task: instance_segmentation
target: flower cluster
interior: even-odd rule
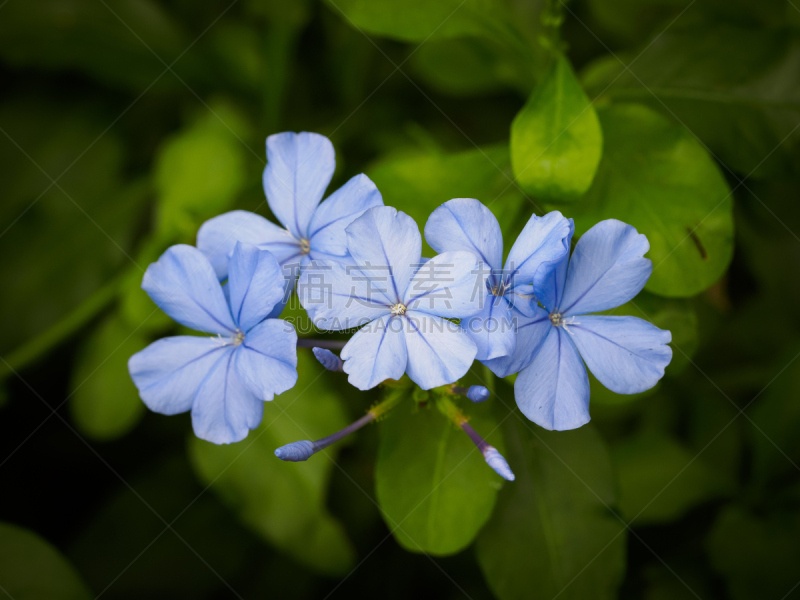
[[[556,211],[529,219],[504,262],[501,228],[491,211],[476,199],[452,199],[434,210],[424,227],[425,240],[439,255],[422,258],[422,236],[413,218],[383,203],[379,190],[365,174],[358,175],[321,202],[335,168],[333,147],[325,136],[303,132],[269,136],[263,182],[268,204],[283,228],[252,212],[234,211],[213,218],[200,228],[196,246],[175,245],[147,270],[141,286],[164,312],[182,325],[213,336],[173,336],[155,342],[129,359],[130,374],[148,408],[167,415],[190,411],[196,436],[220,444],[239,441],[262,421],[263,403],[295,385],[298,341],[292,325],[277,318],[295,287],[303,307],[318,328],[333,331],[357,330],[336,356],[325,344],[305,341],[326,369],[345,372],[351,385],[363,391],[407,377],[423,390],[435,389],[441,410],[471,437],[490,466],[508,480],[514,477],[504,458],[475,432],[449,396],[462,395],[478,403],[490,397],[485,386],[458,387],[457,383],[478,359],[500,378],[516,374],[515,399],[522,413],[543,428],[561,430],[579,427],[589,421],[589,384],[586,366],[609,390],[626,395],[654,387],[671,359],[670,334],[638,318],[588,314],[612,309],[632,299],[643,288],[652,270],[647,239],[631,226],[615,220],[601,221],[582,236],[570,256],[574,223]],[[383,414],[399,401],[393,394],[343,431],[315,442],[301,441],[275,450],[283,460],[302,460]]]

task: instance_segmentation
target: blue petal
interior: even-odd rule
[[[468,388],[466,395],[468,399],[475,403],[481,403],[486,401],[490,396],[490,391],[484,386],[477,385],[473,385]]]
[[[175,321],[190,328],[200,331],[225,335],[231,335],[236,328],[219,282],[213,269],[207,258],[197,249],[191,246],[181,244],[170,247],[157,261],[149,266],[143,278],[142,287],[159,307]]]
[[[237,350],[236,362],[235,366],[240,379],[250,393],[264,401],[271,401],[274,396],[292,388],[297,380],[297,336],[294,328],[289,322],[279,319],[268,319],[255,326],[247,333],[243,342]]]
[[[278,448],[274,452],[275,456],[281,460],[293,462],[300,462],[308,460],[315,452],[314,443],[308,440],[304,440],[291,443]]]
[[[502,234],[498,221],[491,211],[479,201],[474,199],[458,198],[444,203],[431,214],[424,228],[425,238],[432,248],[439,253],[458,251],[474,252],[491,270],[499,271],[502,267],[503,243]]]
[[[375,278],[380,277],[387,282],[391,303],[401,302],[413,274],[419,267],[421,260],[421,238],[417,224],[411,217],[391,207],[376,207],[368,210],[346,228],[349,251],[356,263],[371,270]]]
[[[553,327],[551,323],[547,312],[536,306],[532,311],[532,316],[517,314],[516,319],[517,328],[516,335],[516,344],[513,354],[489,360],[481,361],[494,373],[500,377],[505,377],[518,372],[531,363],[536,353],[547,335]]]
[[[536,273],[542,265],[554,264],[565,256],[569,250],[563,241],[569,236],[570,224],[557,210],[540,217],[533,215],[520,234],[510,251],[504,267],[504,276],[507,287],[512,288],[518,285],[533,284]]]
[[[279,227],[256,213],[238,210],[222,214],[207,221],[201,227],[197,236],[197,247],[207,256],[220,280],[227,278],[229,260],[237,241],[255,245],[272,252],[280,264],[300,256],[299,242],[286,230]]]
[[[408,309],[453,319],[465,318],[479,313],[483,307],[486,295],[486,270],[481,268],[482,262],[471,252],[444,252],[427,261],[415,271],[403,297],[403,303]]]
[[[550,312],[554,312],[558,309],[563,293],[569,262],[569,253],[571,242],[574,232],[574,223],[571,217],[568,221],[570,226],[568,236],[564,240],[565,253],[562,259],[554,263],[548,263],[539,268],[534,278],[533,291],[539,302]]]
[[[512,355],[516,346],[516,325],[518,314],[509,304],[504,297],[489,294],[484,299],[484,308],[478,315],[462,321],[461,325],[475,343],[477,347],[476,359],[483,361]]]
[[[284,295],[284,282],[280,268],[274,256],[268,251],[262,250],[255,246],[238,242],[235,247],[230,262],[229,284],[231,313],[240,330],[247,332],[254,326],[264,320],[281,301]]]
[[[365,211],[370,208],[383,205],[383,201],[380,193],[373,182],[365,174],[359,174],[351,178],[347,183],[332,194],[319,206],[310,221],[308,236],[315,260],[318,256],[317,253],[342,256],[348,254],[345,228]]]
[[[385,277],[385,272],[378,273],[378,277],[384,279],[376,282],[370,278],[375,275],[375,271],[364,271],[354,266],[331,261],[312,262],[301,273],[298,283],[297,292],[302,305],[315,325],[321,329],[330,330],[342,330],[361,326],[390,312],[391,303],[386,297],[386,286],[390,285]]]
[[[649,244],[645,235],[639,234],[634,227],[613,219],[599,222],[583,235],[577,243],[570,262],[560,308],[563,315],[575,315],[611,309],[630,301],[644,286],[652,271],[652,262],[642,257],[649,249]]]
[[[192,421],[194,432],[200,438],[218,444],[226,444],[236,442],[245,438],[250,430],[258,426],[263,417],[263,400],[250,391],[240,379],[234,364],[240,351],[225,352],[211,367],[196,392],[192,407]]]
[[[352,337],[341,352],[341,358],[345,360],[343,370],[349,374],[348,380],[350,384],[361,390],[371,389],[386,379],[400,380],[406,369],[407,359],[406,341],[403,332],[403,318],[390,315],[386,315],[381,318],[366,325]]]
[[[667,345],[671,340],[671,333],[660,329],[644,320],[629,316],[607,316],[583,315],[576,318],[576,324],[568,326],[574,334],[572,338],[588,368],[603,385],[616,393],[625,394],[637,393],[650,389],[663,377],[665,368],[672,358],[672,349]]]
[[[406,313],[407,318],[403,320],[408,358],[407,375],[424,390],[452,383],[465,375],[474,360],[477,349],[475,344],[465,332],[452,322],[436,317],[427,316],[423,313]]]
[[[224,341],[217,338],[189,336],[176,336],[160,339],[134,355],[128,361],[129,371],[142,399],[149,409],[155,412],[168,415],[178,414],[190,410],[196,392],[209,370],[223,354],[232,352],[232,347],[223,345]]]
[[[589,409],[589,387],[588,376],[579,354],[566,331],[561,327],[552,327],[530,365],[520,372],[515,382],[515,393],[516,401],[520,409],[529,419],[548,430],[568,430],[582,426],[590,420]]]
[[[308,238],[308,227],[312,217],[330,181],[335,169],[335,152],[329,139],[319,134],[306,132],[297,134],[293,132],[285,132],[267,137],[267,157],[268,163],[263,174],[263,184],[269,206],[275,216],[297,239]]]

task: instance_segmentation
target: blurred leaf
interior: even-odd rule
[[[141,332],[125,324],[118,315],[112,315],[104,320],[84,341],[77,357],[71,380],[70,410],[72,418],[82,433],[95,440],[110,440],[124,435],[137,424],[143,413],[145,407],[129,375],[127,363],[130,356],[147,346],[147,341]]]
[[[225,104],[216,104],[209,112],[205,112],[191,125],[165,142],[159,152],[156,165],[156,186],[159,196],[159,226],[163,231],[182,230],[196,230],[199,223],[228,209],[247,184],[246,161],[249,153],[238,132],[246,129],[241,116]]]
[[[498,17],[504,13],[504,7],[501,0],[385,0],[381,2],[375,2],[371,0],[330,0],[331,10],[351,25],[371,33],[395,38],[403,41],[420,42],[430,39],[450,38],[474,35],[491,35],[492,29],[498,27]]]
[[[491,520],[482,531],[477,542],[478,560],[491,589],[500,600],[526,599],[530,600],[558,598],[583,600],[589,598],[600,600],[615,598],[625,567],[625,543],[624,526],[611,511],[615,501],[613,477],[606,447],[591,424],[573,431],[551,432],[521,421],[522,417],[515,413],[503,421],[503,429],[510,465],[517,479],[503,488]]]
[[[532,83],[527,76],[526,70],[502,47],[477,37],[428,41],[419,47],[410,60],[415,72],[432,88],[442,93],[459,96],[484,94],[498,91],[506,87],[527,91]]]
[[[614,445],[611,452],[619,483],[619,507],[624,518],[629,522],[635,519],[637,524],[669,522],[675,520],[700,503],[722,496],[730,492],[726,485],[725,478],[705,464],[702,459],[676,441],[656,432],[647,431]]]
[[[688,433],[688,439],[692,452],[702,455],[703,462],[719,476],[725,479],[727,489],[738,489],[743,455],[743,436],[742,427],[746,424],[746,420],[740,418],[738,408],[719,393],[707,393],[689,398],[690,419]],[[688,387],[697,389],[689,382]]]
[[[4,258],[0,267],[0,276],[5,281],[13,281],[13,293],[4,293],[0,299],[4,333],[0,351],[5,352],[52,327],[106,284],[122,265],[130,265],[129,253],[148,195],[147,184],[141,181],[124,187],[120,180],[123,163],[122,143],[112,130],[103,132],[108,123],[92,105],[76,108],[65,101],[56,103],[20,98],[0,106],[0,124],[7,136],[0,136],[0,159],[7,175],[0,180],[0,193],[4,199],[0,211],[0,253]]]
[[[107,2],[87,2],[83,0],[39,0],[34,11],[26,2],[7,2],[0,20],[0,54],[5,62],[16,67],[43,67],[51,69],[78,69],[103,82],[121,86],[139,93],[152,84],[166,69],[153,52],[170,64],[188,44],[185,36],[159,5],[151,0],[111,0]],[[173,86],[179,85],[172,75],[163,78],[163,82]]]
[[[591,185],[602,154],[602,133],[595,110],[577,80],[567,59],[561,56],[554,61],[544,78],[534,90],[523,109],[516,116],[511,127],[511,159],[517,181],[529,194],[551,200],[573,200],[583,195]]]
[[[800,545],[796,542],[800,536],[800,513],[777,513],[761,517],[748,513],[740,507],[729,506],[720,513],[707,540],[707,548],[712,565],[725,579],[729,593],[734,600],[797,600],[800,596],[800,587],[796,585],[800,579]]]
[[[156,464],[142,464],[138,473],[128,478],[130,489],[112,476],[114,488],[100,498],[92,498],[92,508],[85,523],[81,523],[77,538],[67,553],[94,589],[103,597],[132,598],[158,597],[208,599],[226,589],[225,582],[248,568],[247,557],[259,543],[213,495],[199,485],[193,476],[185,453],[162,455]]]
[[[660,29],[664,29],[663,25],[678,14],[687,6],[687,0],[589,0],[588,5],[592,15],[598,24],[603,28],[627,42],[634,41],[641,41],[649,35]]]
[[[487,464],[469,437],[432,406],[411,410],[413,403],[408,393],[408,398],[380,424],[381,440],[375,477],[377,497],[386,523],[399,543],[408,550],[436,555],[445,555],[458,552],[470,544],[491,514],[502,480]],[[469,406],[470,425],[492,445],[500,445],[496,421],[491,414],[491,406],[487,404]]]
[[[346,422],[338,397],[331,387],[328,375],[306,348],[298,351],[298,373],[300,377],[296,386],[265,405],[263,424],[240,443],[226,446],[217,446],[193,437],[189,446],[193,465],[200,479],[211,486],[238,514],[242,521],[267,540],[307,565],[321,572],[333,575],[345,573],[354,563],[354,551],[340,524],[325,508],[326,487],[335,459],[336,448],[328,449],[304,463],[284,463],[273,455],[277,447],[299,440],[316,440],[344,427]]]
[[[747,428],[752,442],[753,452],[753,476],[761,483],[783,476],[796,474],[796,463],[800,462],[800,440],[797,433],[800,422],[800,404],[797,400],[800,387],[800,348],[796,348],[773,362],[773,375],[754,399],[753,407],[748,411],[753,425]]]
[[[800,130],[795,128],[800,119],[800,80],[797,76],[797,63],[800,58],[800,34],[795,31],[775,29],[753,30],[724,25],[711,28],[668,31],[658,37],[632,62],[627,56],[601,59],[601,63],[590,68],[585,76],[586,87],[594,93],[603,92],[615,100],[644,102],[681,122],[715,153],[723,163],[745,175],[759,177],[800,172],[800,155],[796,151],[800,142]],[[630,71],[625,70],[620,61],[630,64]]]
[[[369,169],[367,173],[381,191],[385,204],[396,207],[414,218],[422,232],[429,216],[439,205],[453,198],[476,198],[485,204],[497,217],[506,240],[506,251],[510,250],[517,233],[523,227],[527,217],[520,223],[520,212],[533,210],[533,204],[523,196],[515,185],[510,170],[508,148],[504,146],[493,146],[485,148],[449,154],[437,154],[426,152],[384,159]],[[435,254],[423,239],[423,255],[431,257]]]
[[[604,134],[604,153],[593,185],[581,201],[573,205],[576,233],[582,233],[601,220],[612,218],[631,224],[648,237],[650,249],[647,255],[654,263],[653,273],[646,286],[647,291],[670,297],[687,297],[697,294],[718,280],[728,267],[733,251],[733,221],[731,211],[732,202],[728,186],[711,158],[689,132],[646,107],[632,104],[606,107],[598,112]]]
[[[78,574],[56,548],[32,532],[8,523],[0,523],[0,589],[10,598],[17,600],[80,600],[94,598],[93,594],[88,590]]]

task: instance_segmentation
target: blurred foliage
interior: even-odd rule
[[[307,598],[350,596],[473,598],[581,598],[787,600],[800,597],[800,444],[800,279],[800,5],[788,0],[464,0],[250,0],[191,3],[186,0],[10,0],[0,3],[0,64],[5,88],[0,103],[0,272],[7,287],[0,300],[4,335],[0,345],[0,508],[0,589],[14,598],[264,597]],[[314,130],[331,137],[338,155],[333,188],[362,171],[374,179],[387,203],[409,213],[423,229],[430,211],[452,197],[474,197],[488,205],[501,224],[507,253],[529,216],[557,208],[576,221],[576,238],[600,219],[618,218],[647,234],[654,270],[645,292],[611,313],[642,317],[672,332],[673,361],[656,389],[630,396],[612,394],[591,377],[593,424],[572,432],[544,432],[514,408],[512,381],[498,381],[477,363],[461,383],[487,385],[495,392],[483,406],[457,401],[477,431],[505,453],[517,480],[505,483],[489,469],[466,437],[435,408],[435,395],[409,391],[387,418],[302,464],[279,463],[272,450],[283,443],[326,436],[362,414],[387,391],[359,392],[300,349],[298,386],[266,405],[264,423],[240,444],[220,448],[191,438],[189,418],[146,414],[127,375],[127,357],[158,337],[178,331],[139,288],[143,271],[172,243],[192,243],[203,220],[236,207],[271,217],[261,189],[265,136],[284,130]],[[294,298],[283,314],[303,336],[317,335]]]

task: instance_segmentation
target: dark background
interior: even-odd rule
[[[142,269],[172,243],[191,242],[203,220],[237,206],[269,216],[260,183],[266,135],[281,131],[316,131],[330,136],[338,155],[332,190],[356,173],[379,171],[374,165],[419,152],[444,154],[508,144],[510,124],[543,74],[547,61],[510,59],[492,43],[474,42],[485,62],[472,64],[438,38],[408,41],[358,28],[334,4],[259,0],[217,1],[8,0],[0,3],[0,267],[3,279],[0,402],[0,520],[35,532],[62,552],[95,596],[117,598],[493,597],[471,547],[453,556],[431,557],[406,551],[392,537],[374,500],[373,470],[379,446],[377,426],[360,432],[321,479],[323,504],[351,540],[355,560],[338,571],[314,568],[237,517],[236,502],[208,487],[188,454],[189,416],[167,418],[145,412],[125,371],[127,356],[172,329],[138,289]],[[669,106],[649,98],[650,107],[692,129],[712,154],[734,195],[733,259],[720,279],[666,309],[685,330],[664,383],[653,393],[629,399],[592,395],[593,422],[611,453],[619,514],[628,520],[645,507],[628,532],[619,598],[800,598],[800,367],[798,271],[800,264],[800,147],[800,8],[788,1],[762,2],[583,0],[564,5],[508,2],[535,44],[539,34],[564,48],[577,73],[604,56],[629,62],[667,27],[699,44],[697,54],[650,68],[661,74]],[[376,398],[328,378],[339,421],[354,419]],[[420,219],[449,197],[405,198],[385,174],[385,202]],[[535,209],[521,197],[507,230],[513,233]],[[702,92],[680,95],[681,73],[689,82]],[[550,14],[557,26],[535,34]],[[484,198],[468,187],[452,193]]]

